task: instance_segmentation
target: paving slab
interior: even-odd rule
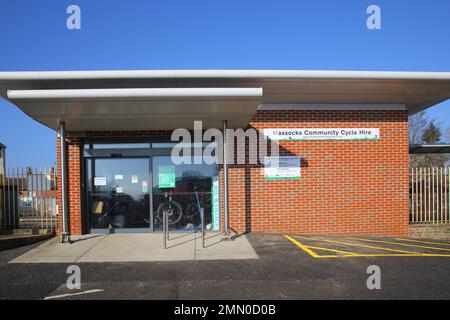
[[[237,236],[232,237],[232,240],[228,240],[226,241],[222,239],[222,234],[207,234],[205,238],[205,246],[203,249],[201,234],[198,234],[198,239],[196,243],[195,260],[224,260],[247,259],[258,259],[258,256],[245,235]]]
[[[73,244],[60,243],[58,237],[52,239],[37,247],[14,259],[9,263],[71,263],[76,261],[99,243],[106,238],[106,235],[84,235],[86,236],[72,237]]]
[[[167,244],[169,248],[163,249],[163,238],[161,233],[131,233],[129,234],[89,235],[73,238],[73,244],[62,244],[55,238],[37,247],[14,259],[9,263],[53,263],[98,262],[137,262],[213,260],[258,259],[258,256],[245,236],[238,236],[229,241],[223,241],[221,233],[210,233],[206,235],[205,247],[203,249],[201,233],[172,233]]]
[[[77,262],[121,262],[144,261],[174,261],[193,260],[195,248],[195,234],[188,234],[170,241],[168,250],[163,248],[162,234],[148,234],[143,233],[139,234],[113,234],[109,235],[94,248],[78,259]]]

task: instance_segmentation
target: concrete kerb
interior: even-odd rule
[[[34,230],[30,229],[20,230],[22,229],[13,230],[8,232],[0,232],[0,251],[11,249],[22,246],[28,245],[46,240],[54,236],[54,234],[52,231],[45,229],[38,229]]]

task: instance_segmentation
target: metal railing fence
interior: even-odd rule
[[[56,169],[53,167],[39,168],[25,167],[13,167],[5,169],[5,176],[0,177],[0,230],[6,230],[28,228],[38,228],[55,229],[57,225],[57,180]]]
[[[422,223],[441,224],[450,222],[450,179],[449,175],[450,171],[450,167],[423,167],[419,168],[410,168],[410,223]]]

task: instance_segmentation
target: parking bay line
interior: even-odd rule
[[[382,247],[372,246],[365,245],[339,241],[334,241],[330,240],[322,239],[307,237],[297,236],[297,235],[294,237],[298,238],[307,239],[305,240],[319,241],[337,244],[341,244],[346,245],[360,247],[366,248],[379,250],[383,250],[401,253],[408,254],[422,254],[420,253],[411,251],[407,251],[395,249],[386,248]]]
[[[428,244],[439,245],[450,246],[450,243],[432,242],[428,241],[424,241],[411,239],[399,238],[395,238],[395,240],[404,241],[420,243]]]
[[[307,249],[312,246],[305,245],[301,243],[295,239],[287,235],[284,236],[293,243],[297,246],[306,252],[312,257],[316,259],[341,258],[369,257],[450,257],[450,254],[433,254],[413,253],[409,254],[393,253],[384,253],[378,254],[374,253],[364,254],[358,254],[356,253],[343,255],[337,256],[339,255],[318,255],[313,251]],[[321,247],[316,247],[319,248]]]
[[[314,258],[338,258],[345,257],[343,258],[350,257],[375,257],[396,256],[405,256],[405,254],[361,254],[350,252],[320,247],[306,245],[291,237],[292,236],[285,235],[285,237],[307,253]],[[314,252],[310,248],[329,251],[347,253],[341,256],[335,255],[319,255]],[[407,256],[422,256],[422,254],[411,254]],[[309,239],[308,237],[304,239]]]
[[[316,258],[335,258],[339,256],[335,255],[318,255],[307,247],[295,239],[288,235],[285,235],[284,237],[293,243],[311,256],[311,257]]]
[[[394,242],[378,240],[363,239],[359,238],[348,237],[348,239],[352,239],[354,240],[370,242],[379,243],[389,244],[401,246],[412,247],[424,249],[436,250],[441,251],[449,251],[450,253],[450,249],[444,248],[440,248],[425,246],[416,245],[403,243]]]
[[[322,247],[307,245],[303,245],[306,247],[312,249],[327,251],[332,252],[345,254],[343,255],[358,255],[358,253],[356,253],[348,251],[339,250]]]
[[[379,254],[372,254],[368,253],[370,254],[362,254],[348,255],[334,256],[337,258],[345,258],[366,257],[450,257],[450,254],[423,254],[419,253],[413,254],[400,254],[402,253],[394,254],[385,253]],[[319,258],[326,257],[324,256],[319,256]]]
[[[285,235],[285,237],[296,245],[307,253],[312,257],[316,259],[340,258],[362,257],[390,257],[388,256],[395,257],[407,256],[411,257],[418,256],[422,256],[422,254],[358,254],[354,253],[342,255],[341,256],[335,255],[317,255],[314,251],[310,250],[307,249],[311,247],[312,246],[307,246],[303,244],[289,236]],[[317,247],[315,248],[319,248],[321,247]]]
[[[450,257],[450,254],[423,253],[412,253],[414,252],[408,253],[379,253],[358,254],[358,253],[339,255],[341,256],[335,255],[317,255],[314,251],[307,249],[313,247],[301,243],[295,239],[289,236],[285,235],[285,237],[295,244],[314,258],[318,259],[323,258],[325,259],[330,258],[344,258],[367,257]],[[301,237],[306,239],[311,239],[313,238]],[[324,238],[319,240],[324,241]],[[321,247],[315,247],[319,249]],[[328,249],[327,247],[322,249]],[[368,245],[364,247],[369,247]],[[374,248],[379,248],[378,246]],[[302,236],[295,236],[300,237]]]

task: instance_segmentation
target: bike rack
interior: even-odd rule
[[[201,218],[201,225],[202,241],[202,248],[205,248],[205,234],[206,236],[205,229],[205,224],[204,213],[204,209],[202,208],[200,208]]]
[[[167,249],[167,243],[169,240],[169,228],[168,217],[168,213],[165,209],[165,211],[163,211],[163,243],[164,249]]]
[[[167,249],[167,244],[170,239],[169,238],[169,214],[167,210],[163,211],[163,243],[164,249]],[[204,215],[204,209],[200,207],[201,221],[201,228],[202,244],[202,248],[206,248],[205,247],[206,229]]]

